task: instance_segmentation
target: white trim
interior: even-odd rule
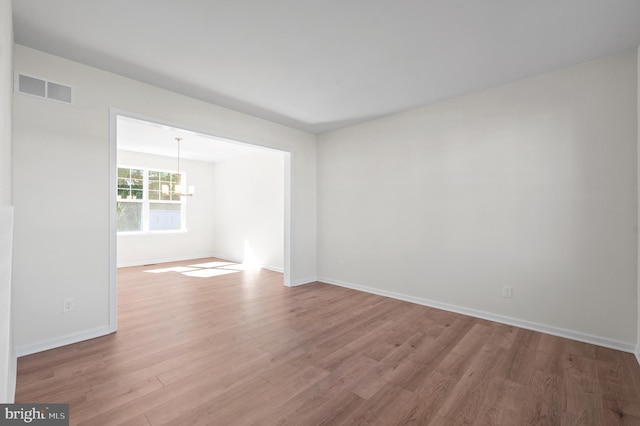
[[[318,281],[318,278],[314,276],[315,277],[309,277],[301,279],[296,280],[292,283],[291,287],[299,286],[313,283]]]
[[[116,216],[117,205],[117,111],[111,108],[109,112],[109,206],[110,210],[109,219],[109,260],[108,258],[109,266],[108,276],[109,282],[109,298],[108,302],[109,308],[109,328],[110,332],[117,332],[117,228],[117,214]]]
[[[635,346],[635,350],[634,354],[638,363],[640,364],[640,344],[639,344]]]
[[[239,264],[243,264],[243,260],[233,259],[228,257],[215,254],[200,254],[196,255],[192,255],[183,257],[176,257],[146,260],[122,263],[117,264],[117,268],[151,265],[173,262],[195,260],[209,258],[217,258],[222,260]],[[284,268],[266,265],[261,265],[261,268],[276,272],[283,273],[283,269]]]
[[[631,353],[635,353],[640,363],[640,357],[638,353],[638,347],[633,343],[616,340],[551,326],[482,311],[408,295],[356,284],[349,283],[324,277],[319,277],[318,280],[322,282],[369,293],[392,298],[435,308],[470,316],[496,322],[544,333],[579,341]]]
[[[280,273],[284,274],[284,270],[283,268],[268,266],[261,266],[262,269],[266,269],[271,271]]]
[[[152,265],[171,262],[184,261],[195,260],[209,258],[214,257],[218,258],[220,257],[210,254],[195,254],[195,255],[175,257],[165,258],[150,259],[120,263],[116,264],[118,268],[139,266]],[[220,259],[227,260],[227,259],[220,258]]]
[[[48,350],[83,341],[107,335],[112,333],[109,327],[100,327],[97,328],[76,333],[47,340],[21,346],[14,348],[16,358]]]
[[[7,393],[8,403],[15,403],[15,395],[17,384],[17,357],[14,350],[14,354],[12,354],[10,362],[11,362],[10,371],[15,373],[10,375],[8,383],[8,389]]]
[[[293,174],[292,170],[293,158],[293,153],[285,152],[283,157],[284,163],[284,233],[284,246],[283,261],[284,285],[290,287],[292,283],[291,255],[293,250],[292,229],[291,213],[292,203]]]
[[[278,272],[284,273],[284,286],[290,286],[292,271],[292,246],[293,236],[291,216],[292,209],[293,167],[293,152],[265,146],[255,142],[248,142],[224,138],[206,131],[154,118],[110,106],[109,113],[109,173],[110,177],[109,190],[109,204],[110,208],[109,227],[109,331],[114,333],[117,329],[117,221],[116,215],[117,173],[117,117],[122,116],[151,122],[192,131],[216,137],[232,143],[246,145],[256,148],[282,153],[284,157],[284,200],[285,204],[284,219],[284,270]]]

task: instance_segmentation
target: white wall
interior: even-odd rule
[[[284,161],[283,154],[265,151],[259,152],[214,164],[214,177],[212,181],[214,210],[212,220],[214,225],[213,242],[217,256],[236,261],[245,261],[245,241],[261,265],[268,268],[282,271],[284,262]]]
[[[186,209],[187,231],[176,233],[123,234],[117,236],[117,266],[129,266],[205,257],[211,256],[215,252],[211,237],[214,231],[211,218],[214,213],[214,205],[211,194],[210,183],[213,178],[213,164],[181,159],[181,171],[186,173],[188,185],[194,185],[198,191],[197,195],[192,197],[186,197]],[[176,159],[172,158],[119,150],[117,154],[118,164],[132,166],[170,170],[176,170]]]
[[[0,90],[1,90],[0,109],[0,205],[7,206],[12,204],[11,165],[12,105],[13,83],[13,37],[12,14],[12,6],[10,0],[0,0]]]
[[[76,91],[74,106],[22,95],[14,96],[14,178],[15,186],[14,285],[15,343],[17,352],[26,353],[108,332],[109,316],[108,294],[109,290],[109,121],[110,107],[128,111],[202,133],[292,152],[292,282],[297,283],[314,280],[316,272],[316,203],[315,199],[316,137],[312,135],[203,102],[15,44],[14,51],[15,68],[22,72],[73,86]],[[63,297],[74,297],[75,311],[62,314]]]
[[[0,300],[0,403],[13,402],[15,391],[16,367],[16,360],[14,355],[12,333],[12,285],[11,278],[13,214],[12,205],[11,148],[12,144],[12,110],[13,42],[12,9],[11,0],[0,0],[0,153]]]
[[[365,288],[429,304],[440,303],[448,307],[524,325],[630,350],[636,343],[637,177],[636,51],[605,58],[321,135],[318,141],[318,251],[320,280]],[[500,297],[504,285],[513,287],[513,299]]]

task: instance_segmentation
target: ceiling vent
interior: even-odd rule
[[[73,102],[73,91],[72,87],[19,73],[16,72],[14,76],[14,91],[18,93],[30,95],[70,104]]]

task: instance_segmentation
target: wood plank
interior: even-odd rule
[[[635,384],[632,380],[628,380],[629,376],[628,365],[624,358],[619,356],[616,351],[606,348],[596,348],[598,385],[600,386],[600,393],[603,411],[602,416],[605,423],[612,424],[640,424],[640,400],[632,396],[636,389]]]

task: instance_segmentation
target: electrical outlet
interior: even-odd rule
[[[505,298],[512,298],[512,287],[508,286],[503,286],[502,295]]]
[[[63,299],[63,312],[68,312],[73,311],[74,307],[73,299],[71,298],[67,298]]]

